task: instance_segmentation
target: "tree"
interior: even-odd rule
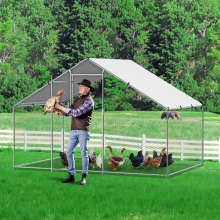
[[[114,48],[114,52],[113,55],[115,58],[128,59],[134,60],[145,67],[148,67],[149,63],[148,62],[148,56],[146,56],[147,47],[148,43],[148,29],[147,24],[140,8],[136,5],[134,0],[116,0],[112,2],[111,11],[112,18],[114,22],[113,31],[113,38],[110,39],[112,44]]]
[[[101,57],[106,58],[111,57],[113,50],[111,43],[108,40],[111,34],[111,17],[108,9],[109,5],[108,1],[94,0],[78,0],[72,1],[66,0],[64,3],[64,8],[60,13],[64,13],[63,18],[60,23],[59,42],[59,48],[58,53],[60,58],[60,62],[65,69],[69,69],[82,59],[92,57]]]
[[[206,95],[201,93],[201,91],[205,91],[205,87],[201,89],[201,86],[205,86],[204,82],[212,69],[212,63],[208,61],[207,57],[210,43],[207,37],[207,32],[215,23],[219,15],[219,1],[215,0],[206,1],[204,0],[195,1],[183,0],[174,0],[170,1],[160,0],[154,0],[152,1],[142,1],[142,9],[149,26],[149,48],[148,53],[150,65],[150,70],[159,76],[188,94],[206,103],[207,99]]]
[[[206,78],[202,83],[206,89],[207,99],[205,100],[206,106],[206,108],[210,110],[210,111],[219,112],[220,106],[220,49],[219,51],[220,45],[220,19],[218,19],[218,20],[215,25],[214,25],[207,31],[207,35],[210,43],[209,42],[210,47],[209,51],[207,55],[209,59],[207,59],[210,64],[211,68],[212,67],[208,74]]]
[[[37,88],[35,81],[35,79],[31,77],[24,73],[14,74],[14,70],[10,64],[5,63],[0,65],[0,73],[1,71],[0,79],[0,85],[1,83],[0,92],[0,112],[11,112],[12,110],[13,105],[14,105],[19,101],[20,101],[25,97],[36,90]]]
[[[1,81],[4,85],[5,92],[1,88],[0,96],[7,101],[7,105],[9,102],[12,110],[13,103],[14,104],[21,99],[32,92],[36,88],[41,86],[50,79],[51,73],[56,66],[56,57],[54,56],[56,39],[57,32],[53,29],[54,19],[49,10],[45,8],[43,0],[36,1],[36,0],[23,1],[19,0],[9,0],[7,1],[2,1],[0,9],[0,22],[1,20],[0,31],[1,38],[0,47],[0,61]],[[10,83],[17,86],[18,88],[16,92],[6,93],[7,91],[11,90]],[[5,105],[4,103],[5,109],[9,110],[10,108]],[[26,81],[26,88],[22,83]],[[14,95],[10,98],[8,94]],[[7,81],[7,76],[11,80]],[[18,92],[22,94],[14,94]],[[16,82],[21,81],[21,84]],[[12,101],[8,101],[9,98]]]
[[[104,103],[104,107],[106,111],[111,111],[118,110],[116,111],[127,110],[133,110],[134,108],[131,102],[131,98],[134,97],[136,92],[127,85],[112,75],[107,75],[105,78]],[[101,109],[102,107],[102,88],[100,83],[99,83],[96,89],[94,94],[95,96],[96,109]]]

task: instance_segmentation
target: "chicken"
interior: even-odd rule
[[[162,160],[160,164],[160,167],[167,167],[167,164],[168,166],[172,164],[173,164],[174,161],[172,157],[172,153],[168,154],[168,164],[167,163],[167,159],[166,148],[163,148],[161,152],[160,157],[162,154]],[[154,150],[153,154],[153,158],[157,158],[158,156],[157,152]]]
[[[159,167],[163,156],[159,156],[156,158],[152,158],[148,156],[148,160],[147,161],[148,163],[153,169]]]
[[[137,168],[138,167],[140,167],[141,163],[142,163],[144,158],[142,152],[142,150],[138,151],[137,157],[136,155],[135,157],[133,153],[130,154],[129,159],[130,159],[133,166]]]
[[[68,166],[68,162],[66,153],[62,152],[60,152],[61,163],[65,166],[67,167]]]
[[[96,159],[96,162],[97,168],[98,166],[101,170],[102,166],[102,157],[101,152]]]
[[[105,147],[108,148],[110,150],[109,157],[109,161],[112,163],[107,164],[115,170],[118,168],[116,167],[122,166],[126,160],[123,159],[123,152],[127,149],[123,148],[122,147],[120,154],[118,156],[114,156],[113,154],[112,147],[110,146]]]
[[[93,147],[90,152],[88,156],[89,156],[89,164],[93,164],[92,165],[93,170],[95,168],[96,160],[96,153],[94,151],[94,147]]]
[[[60,105],[61,101],[61,97],[64,93],[65,95],[65,93],[64,89],[62,89],[58,91],[55,95],[48,99],[44,107],[44,115],[48,112],[54,112],[54,110],[57,116],[58,114],[58,116],[62,113],[59,111],[54,109],[54,105],[57,103],[59,103]]]
[[[139,166],[143,167],[147,167],[148,163],[148,157],[149,159],[148,152],[146,152],[144,158],[143,159],[143,163]]]

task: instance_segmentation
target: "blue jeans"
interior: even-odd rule
[[[69,146],[67,151],[68,169],[69,173],[73,175],[75,175],[76,174],[75,165],[74,155],[75,149],[78,143],[80,144],[82,159],[82,174],[88,174],[88,163],[89,165],[88,152],[87,143],[89,139],[89,133],[88,131],[80,130],[72,130],[70,133],[69,142]]]

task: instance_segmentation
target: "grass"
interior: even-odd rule
[[[151,219],[193,219],[217,219],[220,214],[220,198],[218,194],[219,188],[220,168],[220,164],[215,162],[206,162],[205,166],[194,169],[179,175],[168,178],[159,178],[139,176],[115,175],[89,173],[86,186],[80,186],[79,183],[81,175],[77,172],[77,179],[75,184],[63,184],[59,182],[66,177],[66,173],[23,169],[12,169],[12,152],[9,150],[0,150],[0,187],[1,191],[0,208],[0,219],[68,219],[98,219],[114,219],[125,220],[130,219],[134,220]]]
[[[220,164],[216,162],[205,162],[205,166],[200,167],[181,174],[167,178],[157,177],[149,177],[138,175],[118,175],[94,173],[90,172],[87,178],[87,186],[79,186],[81,174],[77,172],[77,181],[73,184],[62,184],[61,180],[66,177],[66,172],[57,171],[53,172],[42,170],[18,169],[12,170],[12,150],[0,150],[0,187],[1,191],[0,204],[0,219],[4,219],[8,220],[43,219],[53,220],[60,219],[80,219],[95,219],[99,220],[106,219],[126,220],[159,219],[163,220],[170,219],[202,219],[217,219],[220,214],[220,199],[218,194],[219,188],[218,180],[220,177]],[[166,122],[159,119],[161,112],[106,112],[105,119],[105,128],[107,132],[131,135],[132,136],[140,135],[144,132],[149,135],[156,136],[162,136],[166,129]],[[194,131],[200,127],[201,123],[200,119],[201,113],[193,112],[181,112],[184,121],[169,121],[170,129],[176,137],[188,137],[195,138],[201,131]],[[45,116],[40,113],[16,113],[16,129],[39,130],[50,130],[50,125],[51,114]],[[205,113],[205,140],[217,140],[220,136],[220,116],[212,113]],[[50,158],[50,152],[26,152],[18,151],[16,154],[21,163]],[[12,114],[0,114],[0,129],[12,129],[13,125],[13,121]],[[101,132],[102,119],[100,112],[94,112],[92,132],[97,133]],[[55,130],[61,130],[62,118],[54,118],[54,126]],[[65,129],[69,131],[70,120],[68,117],[65,121]],[[133,169],[127,161],[125,169],[129,170]],[[140,172],[153,172],[149,169],[137,171]],[[176,164],[170,168],[178,169],[178,165]],[[60,166],[59,161],[55,161],[55,166]],[[163,168],[156,170],[156,172],[161,172]],[[80,167],[78,160],[77,166]],[[45,166],[49,167],[47,163]]]
[[[113,134],[140,137],[144,134],[148,137],[157,138],[166,138],[166,120],[161,120],[160,118],[161,112],[157,111],[124,111],[120,112],[105,112],[105,134]],[[169,120],[169,137],[175,139],[194,139],[201,140],[202,127],[201,116],[201,112],[193,112],[187,111],[185,112],[181,112],[181,116],[184,120]],[[28,113],[16,113],[16,130],[38,130],[47,131],[51,130],[51,114],[44,115],[38,112],[30,112]],[[204,130],[205,140],[217,140],[220,136],[220,116],[216,114],[207,112],[205,115],[205,132]],[[93,115],[93,119],[91,129],[91,133],[102,133],[102,116],[101,112],[95,111]],[[2,113],[0,116],[0,129],[13,129],[13,115],[9,113]],[[54,116],[54,131],[60,131],[62,127],[62,117],[58,117]],[[70,127],[70,118],[64,118],[64,125],[65,131],[69,131]]]
[[[104,163],[104,171],[115,173],[115,172],[120,173],[127,173],[145,175],[154,175],[156,174],[161,175],[165,175],[168,173],[167,172],[171,174],[193,166],[201,164],[201,160],[187,160],[181,161],[177,159],[176,158],[174,164],[171,165],[173,166],[169,166],[169,171],[168,169],[163,167],[158,169],[152,169],[152,167],[148,166],[145,168],[134,168],[128,158],[130,154],[124,155],[124,159],[126,159],[125,163],[116,170],[115,171],[106,164],[109,162],[108,155],[105,156]],[[16,160],[15,164],[17,165],[26,164],[22,166],[24,167],[47,168],[49,171],[51,167],[51,154],[50,152],[40,151],[28,151],[24,152],[24,151],[19,150],[17,151],[16,152]],[[60,161],[60,159],[59,152],[54,152],[53,155],[53,168],[66,170],[62,165]],[[77,170],[81,170],[81,157],[79,149],[75,152],[75,158],[76,168]],[[93,169],[90,165],[89,170],[89,171],[100,172],[103,170],[96,166]]]

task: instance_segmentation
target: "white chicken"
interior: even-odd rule
[[[102,157],[101,152],[96,159],[96,162],[97,168],[98,166],[101,170],[102,166]]]

